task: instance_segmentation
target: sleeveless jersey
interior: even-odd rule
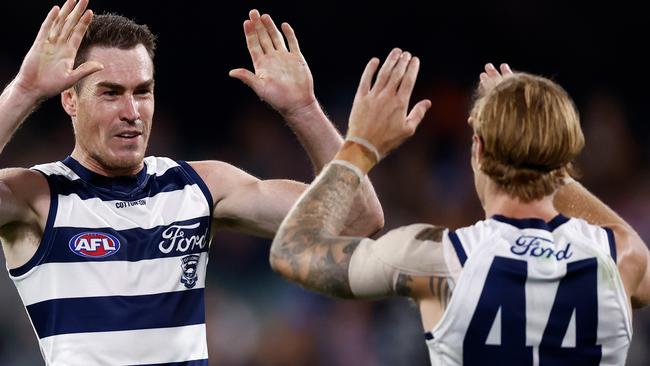
[[[433,365],[512,365],[529,366],[624,365],[632,334],[631,317],[623,285],[616,264],[616,252],[613,232],[609,229],[591,225],[580,219],[558,216],[547,223],[539,219],[513,219],[497,215],[489,219],[456,231],[449,231],[444,239],[445,246],[452,248],[456,258],[446,257],[450,267],[463,266],[451,280],[454,284],[453,295],[439,323],[425,337]]]
[[[169,158],[149,157],[144,159],[144,167],[136,176],[109,178],[91,172],[69,156],[63,161],[32,167],[46,176],[51,193],[51,202],[46,225],[41,242],[34,256],[25,265],[9,271],[24,304],[38,339],[41,351],[47,365],[208,365],[208,360],[204,309],[204,288],[210,238],[212,199],[207,187],[195,171],[185,162],[175,162]]]

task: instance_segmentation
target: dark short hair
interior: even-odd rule
[[[149,29],[147,25],[138,24],[133,20],[117,14],[109,13],[94,16],[86,32],[78,50],[74,65],[75,68],[79,65],[87,61],[87,57],[90,49],[96,46],[100,47],[115,48],[126,50],[134,48],[139,44],[143,44],[152,60],[154,57],[156,46],[156,37]]]

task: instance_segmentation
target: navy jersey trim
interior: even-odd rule
[[[213,198],[208,187],[207,186],[204,181],[196,171],[190,164],[185,161],[176,161],[183,169],[196,183],[199,187],[203,193],[208,203],[210,210],[210,216],[211,218],[213,213],[214,203]]]
[[[467,256],[463,246],[459,239],[457,235],[454,231],[449,231],[448,235],[454,248],[460,262],[461,266],[465,266],[464,265],[467,259]]]
[[[551,220],[548,223],[541,219],[537,218],[533,218],[521,219],[511,218],[501,215],[497,215],[491,216],[494,220],[514,226],[520,229],[539,229],[548,231],[552,232],[560,226],[569,221],[569,218],[561,214],[559,214]]]
[[[86,168],[80,163],[70,156],[67,156],[64,160],[60,161],[69,168],[80,177],[80,178],[96,188],[107,190],[115,195],[116,193],[124,195],[128,195],[133,193],[142,188],[146,183],[150,176],[146,172],[146,163],[143,164],[143,168],[137,173],[131,176],[109,177],[96,173]]]
[[[63,334],[94,332],[123,331],[130,330],[175,327],[201,324],[205,323],[204,310],[196,311],[204,308],[204,289],[197,289],[151,295],[72,298],[49,300],[30,305],[26,307],[39,338]]]
[[[58,188],[56,182],[49,178],[51,177],[39,170],[33,169],[43,175],[47,181],[50,192],[50,206],[48,211],[48,215],[45,227],[43,232],[43,236],[35,253],[25,264],[13,269],[9,269],[10,276],[17,277],[24,275],[33,268],[41,263],[47,255],[52,245],[53,239],[53,227],[58,207]]]
[[[71,180],[65,176],[57,175],[50,175],[51,179],[59,181],[59,194],[65,196],[76,194],[83,200],[98,198],[104,201],[124,200],[125,201],[134,201],[146,198],[150,198],[160,193],[181,190],[186,186],[192,184],[185,174],[179,173],[184,170],[179,166],[170,168],[159,176],[150,176],[143,185],[128,193],[116,191],[93,185],[82,179]]]
[[[208,359],[204,359],[200,360],[195,360],[179,362],[165,363],[152,364],[148,364],[144,365],[145,364],[131,365],[134,366],[208,366]]]
[[[609,246],[611,256],[616,264],[617,258],[616,243],[614,234],[612,229],[608,227],[603,227],[607,235]]]

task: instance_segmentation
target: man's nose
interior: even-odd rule
[[[139,108],[139,102],[131,95],[127,94],[123,96],[122,104],[120,112],[120,118],[125,121],[132,123],[140,119]]]

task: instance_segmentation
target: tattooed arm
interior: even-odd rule
[[[393,230],[376,240],[365,238],[338,236],[351,201],[359,185],[359,178],[350,168],[337,164],[329,164],[291,211],[281,226],[272,245],[270,261],[273,268],[290,281],[296,282],[311,290],[342,298],[378,298],[396,295],[410,297],[418,301],[430,301],[444,310],[451,295],[450,282],[452,278],[445,259],[443,235],[446,229],[424,224],[416,224]]]
[[[301,284],[307,288],[343,298],[387,295],[386,282],[391,283],[393,279],[381,275],[391,272],[379,265],[375,265],[376,270],[366,272],[378,275],[369,283],[374,287],[366,293],[356,291],[352,269],[358,266],[354,264],[372,256],[362,254],[371,251],[370,239],[340,236],[343,224],[359,186],[365,175],[381,158],[412,135],[431,103],[427,99],[417,103],[407,115],[409,101],[419,68],[419,60],[408,53],[394,48],[382,66],[373,85],[372,80],[378,66],[378,60],[373,58],[368,64],[362,76],[350,116],[347,140],[337,154],[334,161],[324,168],[321,173],[293,207],[281,225],[272,244],[270,258],[271,266],[286,278]]]
[[[359,177],[350,169],[336,164],[329,164],[321,173],[315,181],[292,209],[278,231],[272,245],[270,260],[272,268],[291,281],[297,282],[310,289],[340,297],[348,298],[352,297],[348,277],[348,269],[351,256],[362,238],[338,236],[343,227],[343,223],[350,208],[349,203],[355,195],[360,183]]]

